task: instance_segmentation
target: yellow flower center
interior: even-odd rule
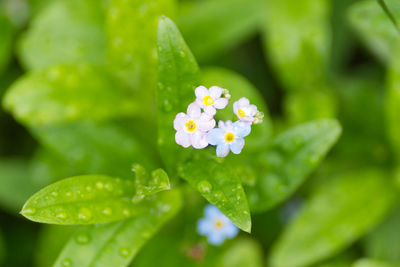
[[[230,132],[225,135],[225,140],[228,142],[232,142],[233,141],[235,137],[233,133]]]
[[[214,222],[216,228],[221,228],[223,225],[223,223],[219,220],[218,220]]]
[[[204,105],[208,106],[213,104],[214,102],[213,98],[210,96],[205,96],[203,99],[203,101]]]
[[[245,117],[245,112],[241,109],[238,110],[238,115],[241,117]]]
[[[186,124],[187,131],[191,132],[195,131],[197,127],[196,123],[192,120],[189,120]]]

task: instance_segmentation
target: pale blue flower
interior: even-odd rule
[[[251,130],[250,124],[242,121],[237,121],[233,123],[230,121],[222,122],[224,121],[219,121],[218,128],[214,128],[210,130],[207,134],[209,144],[217,146],[216,153],[218,157],[224,157],[228,155],[229,151],[232,151],[232,153],[237,154],[241,153],[243,147],[245,143],[243,138],[250,134]]]
[[[208,243],[215,245],[221,245],[227,237],[230,239],[235,237],[238,233],[238,229],[216,206],[212,205],[207,205],[204,210],[204,217],[200,219],[197,223],[197,230],[200,235],[207,236]]]

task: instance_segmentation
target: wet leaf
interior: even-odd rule
[[[168,18],[164,17],[159,20],[158,31],[157,46],[159,61],[157,98],[158,104],[158,143],[161,155],[163,160],[167,166],[168,170],[175,170],[177,164],[185,158],[189,150],[177,145],[174,138],[176,132],[173,127],[173,122],[176,115],[180,112],[186,112],[187,106],[195,100],[194,90],[199,85],[200,79],[199,69],[195,59],[187,46],[175,24]]]
[[[34,125],[50,124],[73,121],[81,119],[99,120],[121,116],[128,116],[137,113],[141,105],[126,88],[119,87],[120,83],[113,78],[103,69],[93,67],[86,65],[80,65],[76,66],[60,66],[54,67],[41,71],[31,72],[21,78],[15,83],[11,87],[6,95],[3,103],[5,108],[12,112],[15,117],[25,124]]]
[[[392,263],[383,261],[372,259],[365,258],[363,259],[358,260],[354,263],[353,263],[352,267],[396,267],[399,265]]]
[[[78,231],[67,244],[59,256],[54,266],[64,267],[68,263],[72,266],[78,266],[82,267],[89,266],[93,267],[98,266],[127,266],[144,244],[169,220],[180,210],[181,204],[181,197],[179,191],[174,190],[160,193],[152,196],[147,203],[147,212],[139,216],[128,219],[115,223],[87,227]]]
[[[351,244],[380,222],[395,203],[397,193],[387,173],[373,169],[362,170],[362,171],[346,173],[336,177],[319,188],[310,198],[296,217],[287,227],[273,249],[270,259],[272,266],[308,266],[337,253]]]
[[[218,262],[216,266],[227,267],[240,267],[244,266],[251,267],[260,267],[264,266],[263,261],[263,253],[261,247],[255,240],[249,239],[245,239],[241,238],[243,239],[238,239],[228,248],[222,253]]]
[[[341,128],[339,124],[336,120],[320,119],[291,128],[281,134],[273,140],[269,149],[259,155],[257,173],[257,179],[255,185],[250,187],[246,187],[246,191],[252,211],[264,211],[274,206],[290,197],[320,163],[324,157],[335,143],[341,134]]]
[[[103,175],[87,175],[85,176],[78,176],[65,179],[50,185],[44,188],[31,197],[25,204],[21,212],[24,216],[33,221],[45,223],[60,224],[66,225],[73,224],[89,224],[110,222],[124,219],[142,214],[147,211],[148,205],[148,201],[144,199],[145,193],[140,192],[142,201],[137,201],[135,182],[132,180],[116,178]],[[167,189],[165,186],[165,181],[160,181],[163,185],[156,185],[152,184],[153,187],[159,187],[159,191]],[[135,198],[135,203],[132,199]]]
[[[251,231],[251,222],[250,213],[246,196],[239,177],[237,173],[228,160],[218,158],[214,155],[215,151],[205,150],[202,151],[198,150],[193,159],[183,164],[179,168],[179,175],[186,180],[189,184],[195,188],[211,203],[218,207],[236,226],[244,231],[249,232]]]

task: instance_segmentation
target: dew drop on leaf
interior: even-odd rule
[[[200,181],[197,185],[197,188],[200,193],[210,193],[212,189],[212,185],[207,181],[205,180]]]
[[[104,210],[103,208],[103,212],[102,210],[103,214],[107,215],[111,215],[112,214],[112,210],[109,208],[105,208]]]
[[[104,186],[103,182],[99,181],[96,183],[96,188],[100,190],[104,188]]]
[[[92,214],[90,210],[86,208],[82,208],[79,210],[78,217],[79,219],[83,221],[87,221],[91,219]]]
[[[68,267],[72,266],[72,260],[68,258],[63,261],[62,262],[62,266],[64,267]]]
[[[119,253],[122,257],[127,258],[129,257],[130,251],[128,247],[121,247],[119,251]]]
[[[58,192],[54,191],[50,194],[54,197],[57,197],[58,196]]]
[[[81,233],[83,234],[78,234],[75,238],[76,243],[82,245],[84,245],[90,242],[90,238],[89,235],[85,234]]]
[[[31,215],[35,213],[36,211],[36,209],[34,208],[29,208],[24,210],[24,214]]]
[[[67,218],[67,214],[64,212],[60,212],[56,214],[56,218],[62,219],[66,219]]]

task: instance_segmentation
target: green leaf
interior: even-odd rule
[[[393,263],[382,261],[377,260],[373,259],[364,258],[359,260],[358,260],[351,266],[354,267],[397,267],[398,265]]]
[[[325,87],[327,68],[330,52],[331,33],[330,16],[331,5],[329,0],[284,0],[276,1],[270,0],[265,2],[263,18],[264,40],[266,53],[274,66],[281,81],[284,85],[286,89],[293,91],[301,91],[309,89],[318,89]]]
[[[54,67],[41,71],[31,72],[21,78],[15,83],[11,87],[4,99],[4,107],[13,113],[15,117],[25,124],[35,125],[50,124],[73,121],[81,119],[98,120],[121,116],[127,116],[136,113],[140,108],[139,100],[134,100],[133,95],[125,88],[118,87],[119,83],[109,75],[102,69],[82,64],[77,66],[60,66]]]
[[[393,63],[389,66],[387,82],[386,105],[386,109],[388,132],[389,138],[398,161],[400,161],[400,60],[396,59],[399,57],[394,57]],[[397,52],[396,55],[400,55]]]
[[[38,69],[48,67],[55,64],[65,64],[88,63],[99,65],[103,65],[107,62],[106,57],[106,38],[103,28],[104,18],[103,3],[99,0],[62,0],[58,1],[53,1],[40,11],[32,21],[32,25],[20,41],[18,52],[21,60],[27,69]]]
[[[396,11],[397,14],[399,14],[400,10],[400,6],[398,2],[399,1],[385,0],[378,0],[378,2],[397,30],[400,35],[400,28],[397,19],[392,12],[392,11]]]
[[[127,266],[144,244],[169,220],[180,210],[182,200],[179,191],[175,190],[160,193],[152,196],[147,203],[147,212],[139,216],[124,220],[120,222],[84,228],[76,233],[67,244],[58,258],[54,266],[75,266],[84,267],[89,266],[93,267],[98,266]]]
[[[178,163],[184,159],[189,150],[183,148],[176,144],[174,137],[176,132],[173,127],[173,122],[176,115],[180,112],[186,112],[187,106],[195,100],[194,89],[199,85],[200,79],[199,69],[195,59],[187,46],[175,24],[168,18],[164,17],[160,19],[158,27],[157,46],[159,60],[158,83],[157,97],[158,105],[158,143],[161,156],[167,167],[170,171],[175,169]]]
[[[287,227],[272,250],[271,261],[272,266],[308,266],[333,255],[350,245],[382,220],[397,199],[397,193],[387,173],[373,169],[369,169],[361,171],[347,173],[336,177],[319,188],[310,198],[293,221]]]
[[[222,253],[218,262],[216,266],[225,267],[240,267],[244,266],[249,267],[260,267],[264,266],[263,261],[263,253],[261,247],[255,240],[249,239],[242,239],[237,240],[227,249]]]
[[[231,49],[255,35],[257,33],[260,16],[260,0],[206,0],[204,1],[199,1],[183,2],[180,6],[180,11],[178,19],[178,25],[196,57],[201,61],[208,61],[220,53],[225,52]]]
[[[269,149],[258,156],[258,166],[257,170],[258,176],[255,185],[250,187],[246,187],[246,192],[249,198],[251,209],[255,211],[264,211],[276,205],[291,196],[296,190],[319,164],[340,136],[341,132],[341,128],[339,124],[336,120],[320,119],[294,127],[284,132],[274,139]]]
[[[238,174],[232,166],[230,161],[214,156],[215,151],[205,150],[200,150],[195,153],[193,158],[179,167],[179,175],[187,181],[202,194],[203,197],[216,206],[239,228],[247,232],[251,232],[251,219],[247,199]]]
[[[260,111],[264,113],[264,119],[262,124],[258,124],[252,127],[251,133],[246,139],[246,150],[258,150],[261,148],[266,146],[270,141],[272,134],[272,124],[268,109],[264,101],[262,96],[256,88],[247,80],[239,74],[226,69],[214,67],[210,67],[202,70],[202,82],[207,88],[216,85],[228,89],[232,97],[227,107],[223,110],[218,111],[217,119],[232,120],[233,103],[243,96],[249,99],[251,103],[256,105]]]
[[[0,263],[2,263],[6,255],[5,251],[5,247],[4,242],[2,237],[2,233],[0,231]]]
[[[50,150],[56,152],[57,155],[66,159],[78,171],[82,174],[100,173],[125,178],[131,177],[131,168],[132,162],[138,162],[148,169],[154,169],[156,157],[153,153],[153,148],[141,139],[136,137],[136,133],[115,122],[106,122],[102,123],[81,121],[73,123],[58,125],[36,127],[32,129],[34,134],[42,144]],[[137,121],[136,131],[145,131],[146,125]]]
[[[7,17],[3,15],[0,10],[0,30],[1,28],[0,35],[0,73],[1,75],[11,57],[11,51],[13,38],[14,34],[14,30],[13,26]]]
[[[393,54],[396,50],[397,45],[400,41],[400,35],[392,23],[390,19],[379,5],[378,0],[367,0],[355,3],[349,10],[348,14],[350,23],[357,32],[366,45],[378,58],[384,62],[388,62],[393,58]],[[400,10],[393,14],[396,18],[400,18]]]
[[[61,224],[65,225],[74,224],[89,224],[110,222],[120,220],[141,214],[147,211],[148,205],[148,200],[137,201],[135,182],[131,180],[110,177],[103,175],[88,175],[84,176],[78,176],[65,179],[50,185],[41,190],[31,197],[25,204],[21,212],[24,216],[33,221],[44,223]],[[151,187],[156,187],[160,191],[168,188],[165,184],[166,177],[159,179],[160,184],[151,184]],[[144,192],[139,192],[142,200],[145,194]]]
[[[141,92],[149,94],[154,98],[154,91],[156,87],[157,65],[156,43],[157,39],[157,25],[161,15],[173,16],[175,12],[175,0],[144,0],[140,1],[132,0],[113,0],[108,6],[106,24],[108,37],[107,48],[112,69],[128,84],[137,89],[144,90]]]

